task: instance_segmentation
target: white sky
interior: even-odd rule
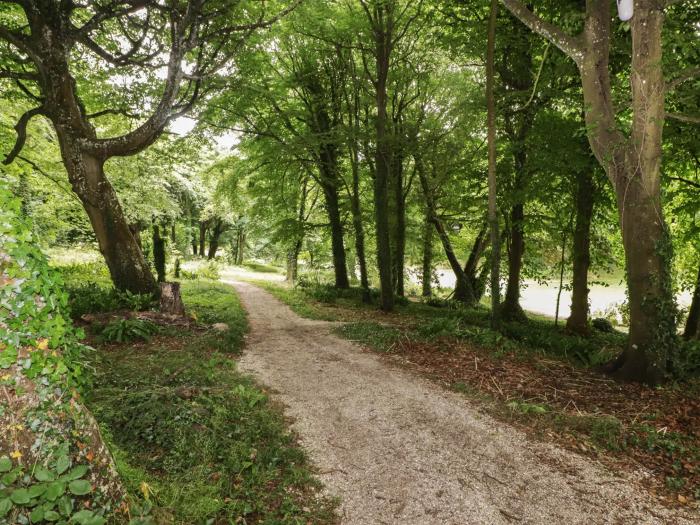
[[[231,151],[240,141],[240,134],[233,132],[227,132],[222,134],[216,134],[214,138],[217,148],[221,152]],[[184,116],[174,120],[170,123],[169,130],[181,136],[185,136],[191,132],[196,126],[196,120],[189,117]]]

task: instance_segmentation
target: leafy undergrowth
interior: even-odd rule
[[[395,313],[384,314],[341,293],[331,300],[297,287],[275,295],[283,301],[290,296],[298,303],[309,302],[317,311],[316,318],[323,316],[324,310],[346,323],[335,330],[343,337],[355,341],[439,382],[447,387],[477,399],[496,417],[518,426],[537,438],[556,442],[570,449],[608,461],[622,468],[634,468],[640,463],[655,475],[648,488],[670,504],[696,504],[700,499],[700,386],[697,380],[655,388],[632,384],[620,384],[598,372],[598,366],[615,356],[624,344],[624,334],[594,333],[590,339],[569,335],[546,320],[530,320],[527,324],[509,323],[499,333],[488,329],[488,310],[468,309],[442,301],[434,305],[415,303],[400,305]]]
[[[140,504],[150,510],[151,519],[157,523],[199,524],[260,523],[332,523],[334,504],[320,494],[321,487],[313,478],[303,453],[287,430],[282,415],[250,380],[236,371],[233,358],[241,349],[246,328],[245,314],[231,287],[214,283],[191,282],[183,285],[183,298],[189,311],[200,323],[191,327],[167,327],[147,341],[98,344],[95,361],[95,386],[88,402],[111,443],[119,470],[130,493],[140,495]],[[228,330],[216,330],[201,323],[226,323]]]

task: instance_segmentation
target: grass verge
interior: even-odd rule
[[[200,524],[256,523],[281,524],[334,523],[334,502],[320,495],[321,486],[314,478],[304,454],[286,428],[282,414],[268,400],[267,396],[248,378],[237,372],[233,358],[241,350],[247,325],[245,313],[231,287],[213,282],[188,282],[183,285],[183,297],[188,310],[202,323],[226,323],[230,330],[222,332],[200,325],[195,328],[167,328],[150,340],[136,343],[99,345],[93,365],[95,369],[95,385],[88,403],[103,428],[114,452],[119,470],[131,494],[137,495],[155,523]]]

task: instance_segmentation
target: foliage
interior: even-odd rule
[[[19,201],[11,196],[5,187],[0,188],[0,319],[0,382],[6,394],[0,406],[0,428],[4,428],[0,444],[0,523],[17,524],[47,520],[63,524],[72,523],[99,525],[105,522],[105,516],[114,511],[121,496],[118,483],[100,451],[102,444],[91,417],[80,405],[78,390],[86,385],[83,362],[86,348],[78,342],[82,334],[73,328],[68,317],[68,298],[61,288],[63,283],[61,275],[50,267],[38,248],[30,225],[21,217]],[[96,460],[92,464],[85,458],[88,453]],[[86,501],[94,502],[90,509],[83,507]]]
[[[157,333],[158,329],[157,325],[147,320],[126,318],[113,321],[103,327],[100,333],[101,338],[105,341],[120,343],[128,342],[136,340],[148,341],[153,334]]]
[[[118,352],[99,350],[94,361],[97,384],[88,403],[106,429],[116,457],[119,471],[131,493],[140,495],[141,504],[151,508],[154,519],[185,525],[196,523],[332,523],[332,503],[320,496],[320,485],[312,478],[303,453],[296,445],[294,437],[286,431],[283,417],[251,381],[237,372],[230,355],[240,353],[247,324],[244,311],[232,289],[226,285],[194,281],[183,286],[183,297],[188,311],[205,323],[224,322],[231,328],[224,332],[177,331],[146,346],[123,345]]]

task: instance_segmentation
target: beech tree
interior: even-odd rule
[[[611,44],[611,1],[586,0],[584,29],[575,37],[539,16],[519,0],[501,0],[508,10],[531,29],[550,41],[576,62],[580,73],[585,103],[585,114],[591,148],[615,188],[626,259],[630,309],[630,330],[628,347],[614,365],[614,371],[622,378],[657,383],[665,377],[668,361],[676,345],[676,325],[674,301],[669,274],[670,243],[661,203],[661,179],[662,135],[665,116],[664,102],[667,91],[674,85],[700,73],[697,69],[675,74],[670,84],[665,82],[662,67],[662,32],[665,8],[676,1],[634,0],[634,17],[630,21],[632,52],[630,79],[631,88],[632,123],[628,134],[618,123],[619,110],[613,106],[609,60]]]
[[[154,0],[112,0],[82,4],[70,1],[15,0],[1,6],[0,38],[3,42],[1,79],[13,80],[18,90],[35,105],[19,118],[16,125],[17,141],[3,162],[8,165],[18,157],[25,143],[29,121],[41,115],[50,121],[56,133],[71,186],[88,215],[116,288],[142,293],[156,291],[156,282],[130,229],[115,191],[105,173],[105,164],[110,158],[137,154],[156,141],[170,121],[188,112],[207,89],[205,79],[227,65],[241,41],[255,29],[266,26],[291,7],[268,20],[254,3],[237,0],[190,0],[186,2],[164,3]],[[92,84],[99,83],[109,92],[109,84],[120,77],[130,79],[147,93],[141,109],[147,116],[134,115],[125,96],[123,106],[109,106],[110,94],[98,98],[105,106],[89,112],[76,69],[82,72],[93,70]],[[102,138],[97,118],[116,114],[141,122],[125,133]]]

